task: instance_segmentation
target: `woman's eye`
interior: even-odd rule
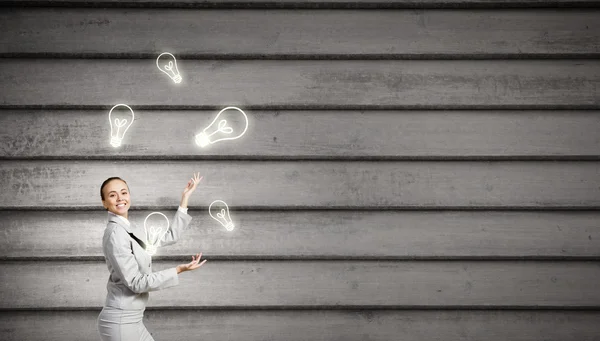
[[[122,192],[123,195],[126,195],[128,193],[126,192]]]

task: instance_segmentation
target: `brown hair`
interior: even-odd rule
[[[124,182],[127,186],[128,190],[129,188],[127,182],[119,177],[111,177],[107,179],[102,183],[100,190],[101,198],[102,200],[106,199],[104,198],[103,189],[110,181],[115,180],[120,180]]]

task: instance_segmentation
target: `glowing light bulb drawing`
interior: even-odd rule
[[[110,109],[109,116],[109,121],[111,129],[111,135],[110,144],[114,147],[119,147],[126,132],[134,121],[134,112],[128,105],[124,104],[117,104]],[[128,109],[128,111],[121,110],[113,113],[116,107],[124,107]]]
[[[236,107],[226,107],[220,111],[212,122],[203,131],[196,135],[195,140],[200,147],[204,147],[210,144],[225,140],[233,140],[243,136],[248,127],[248,119],[246,114],[240,109]],[[227,126],[233,124],[233,126]]]
[[[159,212],[153,212],[148,215],[144,221],[144,227],[146,234],[146,251],[151,255],[155,254],[159,245],[160,241],[169,229],[170,224],[168,218],[163,214]],[[148,219],[154,215],[161,215],[164,219],[159,218],[159,219],[148,222]]]
[[[227,231],[231,231],[234,229],[234,225],[229,214],[229,208],[225,202],[221,200],[215,200],[210,204],[209,209],[209,213],[211,217],[225,227]]]
[[[173,54],[167,52],[163,52],[157,57],[156,64],[159,70],[166,74],[176,83],[181,83],[182,79],[177,67],[176,59]]]

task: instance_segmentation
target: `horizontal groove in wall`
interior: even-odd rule
[[[255,105],[249,104],[241,106],[247,110],[600,110],[600,102],[596,104],[574,104],[552,105],[425,105],[427,104],[419,105]],[[0,104],[0,110],[7,109],[28,110],[110,110],[115,104],[97,105],[74,105],[70,104],[58,105],[12,105]],[[212,105],[135,105],[134,110],[219,110],[223,108],[223,105],[216,106]]]
[[[275,211],[279,212],[284,211],[600,211],[600,206],[542,206],[534,207],[512,206],[440,206],[432,207],[410,206],[403,206],[389,207],[385,206],[371,207],[363,207],[359,206],[353,207],[311,207],[301,206],[295,207],[282,206],[278,207],[246,206],[231,206],[230,211]],[[24,206],[22,207],[0,207],[0,211],[60,211],[67,210],[72,211],[101,210],[95,206],[68,207],[62,206],[52,207]],[[173,206],[143,206],[137,205],[134,209],[133,207],[129,210],[168,210],[173,208]],[[188,208],[192,210],[202,210],[209,208],[206,206],[197,206],[189,205]]]
[[[476,54],[358,54],[354,55],[342,54],[192,54],[178,53],[177,58],[183,60],[341,60],[462,60],[528,60],[549,59],[553,60],[570,59],[600,59],[600,53],[551,53],[541,54],[529,53],[497,54],[493,53],[489,54],[484,53]],[[13,52],[9,53],[0,53],[0,58],[29,59],[154,59],[157,54],[140,53],[26,53]]]
[[[463,161],[467,162],[506,161],[531,162],[542,161],[600,161],[600,154],[596,155],[499,155],[453,156],[318,156],[285,156],[253,155],[160,155],[153,156],[143,155],[120,155],[102,156],[88,155],[66,156],[43,156],[21,157],[0,156],[0,161],[4,160],[9,161],[28,161],[45,160],[50,161],[54,160],[67,161],[85,161],[89,160],[98,161],[176,161],[180,160],[185,161],[275,161],[359,161],[380,162],[399,161]]]
[[[238,255],[234,256],[226,255],[203,255],[203,259],[209,260],[213,262],[217,261],[234,262],[259,261],[292,261],[296,262],[301,261],[308,261],[312,262],[319,261],[348,261],[391,262],[410,261],[437,262],[441,261],[448,262],[472,261],[491,262],[512,262],[516,261],[539,262],[554,262],[558,261],[577,262],[600,261],[600,255],[596,256],[328,256],[314,256],[282,255],[278,256],[268,255]],[[104,256],[63,256],[37,257],[33,257],[0,257],[0,262],[29,262],[33,261],[54,262],[105,262]],[[185,254],[174,256],[162,256],[152,257],[153,261],[180,261],[190,255]]]
[[[334,207],[326,206],[280,206],[276,207],[270,206],[230,206],[230,211],[271,211],[275,212],[296,211],[403,211],[541,211],[600,211],[600,206],[595,206],[590,206],[485,206],[437,206],[433,207],[427,206],[379,206],[375,207],[353,206],[346,207],[338,206]],[[53,207],[49,206],[35,206],[7,207],[0,207],[0,211],[81,211],[102,210],[97,206],[57,206]],[[172,210],[175,204],[167,206],[147,206],[137,205],[131,208],[130,211],[143,210]],[[190,210],[203,210],[208,209],[208,206],[201,206],[187,205]]]
[[[53,1],[27,0],[19,1],[0,1],[0,7],[80,7],[155,8],[192,8],[221,9],[225,8],[246,9],[425,9],[454,8],[458,9],[473,8],[552,8],[600,8],[600,2],[595,0],[585,1],[562,0],[538,1],[533,0],[509,1],[494,1],[468,0],[464,1],[456,0],[441,0],[426,2],[400,0],[400,1],[258,1],[229,1],[225,0],[201,1],[160,1],[156,0],[140,1]]]
[[[36,110],[43,114],[45,109],[50,109],[67,113],[77,112],[82,115],[96,115],[98,110],[106,110],[106,114],[112,108],[114,104],[99,105],[10,105],[0,104],[0,116],[9,113],[19,112],[28,113],[29,111]],[[222,109],[221,106],[196,107],[171,105],[167,106],[143,105],[132,105],[133,109],[144,110],[150,112],[164,113],[173,112],[188,112],[193,113],[199,111],[208,111],[216,109]],[[314,105],[303,107],[299,109],[291,108],[287,106],[272,106],[272,110],[264,107],[266,106],[248,105],[242,107],[249,110],[251,108],[263,109],[274,114],[281,111],[337,113],[341,110],[332,106],[322,107]],[[400,116],[406,112],[410,113],[414,109],[391,109],[375,107],[366,105],[362,106],[352,106],[346,105],[342,109],[353,112],[361,111],[363,113],[367,112],[380,113],[396,113]],[[464,108],[458,108],[454,107],[440,110],[448,114],[469,112],[470,113],[481,111],[481,115],[489,112],[496,113],[502,113],[508,111],[515,111],[504,107],[495,108],[491,109],[487,108],[480,109],[473,106],[469,106]],[[570,108],[557,108],[559,109],[538,110],[532,109],[531,113],[538,114],[557,112],[569,113],[574,110]],[[600,116],[600,110],[594,109],[584,109],[583,112],[593,111]],[[426,112],[435,112],[438,108],[433,109]],[[523,112],[524,116],[530,112]],[[357,107],[360,109],[352,109],[352,107]]]
[[[146,310],[154,311],[177,310],[225,311],[223,310],[247,311],[276,311],[289,310],[306,311],[317,310],[321,311],[325,310],[336,311],[361,311],[370,310],[375,311],[379,310],[383,311],[398,310],[425,311],[450,310],[453,311],[469,311],[473,310],[480,311],[600,311],[600,306],[493,306],[417,306],[413,305],[395,306],[376,306],[368,305],[360,306],[350,305],[346,306],[338,305],[333,306],[329,305],[319,306],[295,306],[288,305],[284,306],[189,306],[167,307],[147,307]],[[103,307],[70,307],[34,308],[0,308],[0,312],[39,311],[100,311]]]

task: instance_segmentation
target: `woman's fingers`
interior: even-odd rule
[[[197,254],[194,256],[192,256],[192,261],[191,263],[197,264],[200,260],[201,255]]]
[[[196,269],[203,265],[207,260],[202,261],[201,263],[193,265],[193,269]]]
[[[193,175],[188,182],[187,185],[185,189],[186,191],[193,190],[196,188],[199,183],[203,178],[204,177],[199,175],[201,174],[199,172],[197,173],[193,173]]]
[[[202,254],[203,253],[198,253],[200,254],[192,255],[192,260],[190,263],[186,264],[186,268],[189,270],[193,270],[198,268],[204,264],[207,260],[203,260],[201,263],[200,261]]]
[[[201,177],[199,171],[198,173],[194,173],[192,179],[192,181],[196,184],[200,183],[198,182],[204,177]]]

